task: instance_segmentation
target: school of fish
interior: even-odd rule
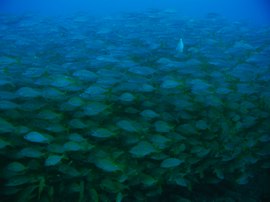
[[[194,186],[212,184],[217,186],[223,182],[244,185],[248,184],[257,173],[270,168],[270,31],[270,27],[257,26],[243,22],[229,21],[212,12],[202,19],[193,19],[181,16],[170,10],[150,10],[146,12],[124,13],[113,16],[98,17],[82,14],[65,17],[41,17],[33,15],[0,15],[0,159],[0,200],[7,201],[92,201],[155,201],[173,187],[179,187],[180,192],[169,195],[167,201],[181,201],[181,191],[192,193]],[[197,201],[193,198],[185,201]]]

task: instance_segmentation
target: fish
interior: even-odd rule
[[[258,201],[255,195],[242,197],[241,185],[253,186],[257,176],[269,170],[270,144],[269,126],[270,112],[270,59],[269,26],[256,26],[243,21],[235,22],[213,12],[202,18],[192,19],[167,10],[153,9],[149,11],[126,12],[110,16],[95,16],[83,13],[54,17],[43,17],[36,14],[18,15],[0,14],[0,155],[1,197],[6,201],[118,201],[188,201],[209,200],[216,201],[225,200],[204,192],[201,187],[223,189],[224,182],[238,188],[239,193],[230,195],[226,200],[233,201],[248,198]]]
[[[176,50],[176,54],[178,55],[184,52],[184,45],[183,40],[184,39],[180,38],[177,45]]]

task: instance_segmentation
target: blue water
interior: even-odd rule
[[[89,0],[49,0],[45,1],[39,0],[26,0],[22,1],[18,0],[2,0],[0,4],[0,11],[16,13],[27,12],[34,12],[46,15],[64,14],[82,11],[94,14],[104,15],[118,13],[116,12],[142,11],[149,8],[168,9],[174,9],[181,13],[190,17],[201,17],[210,12],[216,12],[223,15],[229,19],[236,20],[245,19],[251,22],[262,24],[270,23],[270,4],[268,0],[221,0],[217,1],[209,0],[157,0],[131,0],[127,1],[123,0],[114,1],[108,0],[101,0],[97,1]]]

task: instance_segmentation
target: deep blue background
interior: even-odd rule
[[[170,9],[174,9],[186,16],[197,17],[203,16],[209,12],[216,12],[220,13],[226,17],[233,20],[245,19],[257,23],[270,23],[270,14],[269,0],[113,0],[42,0],[0,0],[0,11],[5,12],[21,13],[22,12],[36,12],[45,15],[65,14],[76,11],[85,11],[97,15],[113,14],[122,11],[133,11],[144,10],[150,8]]]

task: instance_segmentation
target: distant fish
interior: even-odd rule
[[[176,48],[177,54],[177,55],[183,53],[184,49],[184,44],[182,39],[181,37],[178,43]]]
[[[206,18],[211,19],[216,19],[220,17],[221,17],[220,14],[214,12],[210,12],[206,14]]]

